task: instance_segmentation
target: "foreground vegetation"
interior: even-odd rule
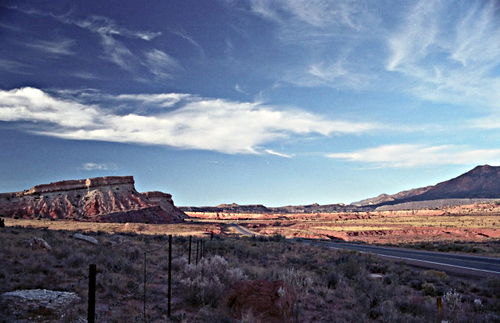
[[[227,301],[228,290],[242,280],[282,280],[294,293],[293,316],[289,321],[304,322],[360,322],[369,321],[392,322],[428,322],[436,320],[439,314],[436,307],[436,297],[442,296],[444,305],[440,318],[453,322],[494,322],[500,320],[500,278],[456,278],[439,271],[416,269],[400,263],[394,263],[353,252],[326,249],[288,241],[279,236],[267,238],[206,238],[204,258],[197,262],[195,241],[190,265],[188,265],[188,237],[175,236],[173,246],[173,301],[171,322],[259,322],[259,314],[250,310],[236,319]],[[40,228],[8,227],[0,230],[0,257],[3,261],[0,271],[0,292],[39,288],[76,292],[82,299],[69,319],[75,322],[85,317],[86,309],[88,264],[97,263],[97,322],[155,322],[168,321],[166,314],[167,286],[167,236],[160,234],[84,232],[100,241],[98,246],[73,238],[74,231]],[[34,248],[30,242],[34,237],[43,238],[52,249]],[[146,280],[146,292],[144,295],[144,276]]]

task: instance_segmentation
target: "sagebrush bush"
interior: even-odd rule
[[[462,304],[462,295],[455,290],[453,289],[443,294],[443,299],[446,305],[453,311],[457,310],[461,310]]]
[[[424,294],[424,295],[429,296],[437,296],[438,292],[436,287],[431,283],[423,283],[422,286],[422,290]]]
[[[277,280],[280,280],[284,282],[293,289],[296,295],[300,296],[308,292],[313,285],[314,279],[310,273],[300,270],[293,268],[285,268],[277,273]]]
[[[198,264],[185,264],[183,271],[181,273],[181,283],[185,290],[185,299],[193,305],[210,305],[215,307],[222,297],[225,290],[235,283],[247,278],[240,268],[230,268],[227,261],[221,256],[216,255],[208,258],[202,258]]]

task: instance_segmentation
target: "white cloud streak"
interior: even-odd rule
[[[283,140],[292,136],[301,136],[315,134],[326,136],[333,134],[355,134],[372,131],[381,127],[375,124],[333,120],[328,120],[316,115],[303,111],[248,102],[236,102],[219,99],[201,98],[187,94],[177,94],[122,96],[116,96],[115,100],[143,100],[167,106],[177,104],[177,109],[170,109],[153,114],[133,112],[121,115],[95,104],[89,105],[69,99],[56,98],[36,88],[21,88],[8,91],[0,91],[0,121],[21,121],[28,122],[35,127],[35,133],[69,139],[80,140],[94,140],[152,145],[164,145],[187,149],[203,149],[232,154],[243,153],[262,153],[261,147],[267,143]]]
[[[287,158],[292,158],[293,156],[288,154],[277,152],[273,150],[269,149],[265,149],[264,152],[268,154],[280,157]]]
[[[117,168],[116,164],[112,163],[103,163],[87,162],[89,163],[85,163],[80,167],[84,170],[89,171],[95,171],[112,170],[116,170]]]
[[[176,35],[187,41],[196,48],[199,52],[201,57],[205,58],[205,52],[202,46],[197,42],[185,31],[181,29],[172,30],[172,28],[170,31],[171,33]]]
[[[319,85],[328,86],[336,88],[352,88],[356,89],[365,87],[373,77],[352,71],[346,67],[347,63],[345,59],[339,59],[335,62],[330,64],[325,62],[321,62],[312,64],[308,67],[307,73],[303,74],[303,76],[295,79],[291,78],[290,82],[298,85],[315,87]]]
[[[404,144],[398,144],[396,145],[384,145],[372,148],[364,149],[346,153],[336,153],[328,154],[327,157],[335,159],[341,159],[353,162],[358,162],[371,164],[380,167],[392,167],[397,168],[442,165],[495,164],[500,164],[500,149],[473,149],[464,146],[448,145],[440,145]]]
[[[161,94],[123,94],[115,96],[109,97],[118,101],[134,101],[138,103],[154,104],[159,107],[168,108],[172,107],[183,99],[187,99],[190,95],[186,94],[176,93],[165,93]]]
[[[84,19],[75,19],[65,16],[57,16],[53,15],[53,17],[65,23],[72,24],[76,25],[80,27],[101,35],[105,35],[114,36],[118,35],[131,38],[138,38],[147,41],[149,41],[161,35],[161,32],[137,31],[131,30],[118,25],[111,19],[101,16],[91,16]]]

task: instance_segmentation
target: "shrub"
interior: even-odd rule
[[[444,294],[443,298],[448,307],[452,310],[459,310],[461,309],[462,301],[462,295],[455,290],[451,289],[453,290],[451,290]]]
[[[344,275],[346,277],[349,279],[353,279],[362,272],[364,268],[363,268],[361,263],[354,257],[349,257],[347,261],[343,263],[338,266],[339,269]]]
[[[424,277],[430,280],[435,282],[438,281],[444,281],[448,280],[448,276],[445,272],[441,271],[433,270],[427,270],[422,273],[422,274]]]
[[[246,279],[246,277],[240,268],[229,268],[227,261],[222,257],[217,255],[209,258],[204,258],[196,265],[191,264],[184,266],[184,269],[181,273],[181,283],[185,290],[185,298],[191,305],[210,305],[215,307],[222,297],[225,289],[238,281]]]
[[[437,288],[433,285],[435,284],[429,283],[423,283],[421,286],[422,290],[424,294],[424,295],[429,296],[437,296]]]
[[[308,273],[303,271],[297,270],[293,268],[288,268],[278,273],[278,279],[283,281],[295,291],[297,295],[305,292],[305,294],[309,290],[313,283],[313,280]]]
[[[326,276],[326,284],[328,288],[332,288],[334,289],[336,288],[339,281],[339,278],[336,272],[330,271]]]

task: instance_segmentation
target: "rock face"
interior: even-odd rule
[[[183,219],[187,217],[185,213],[181,211],[176,207],[174,205],[171,194],[169,194],[157,191],[153,191],[149,192],[142,193],[150,202],[159,206],[168,213],[175,214],[179,217]]]
[[[136,191],[134,185],[134,180],[132,176],[114,176],[63,181],[49,184],[38,185],[26,191],[0,194],[0,216],[26,218],[72,219],[83,221],[108,222],[134,222],[157,223],[170,223],[180,221],[185,217],[184,213],[175,207],[169,194],[158,192],[152,196],[148,193],[142,194]]]
[[[3,293],[0,297],[0,312],[3,318],[7,319],[6,322],[10,321],[17,322],[40,322],[55,321],[59,322],[66,321],[74,304],[80,300],[76,293],[68,292],[55,291],[40,289],[33,290],[20,290]]]

